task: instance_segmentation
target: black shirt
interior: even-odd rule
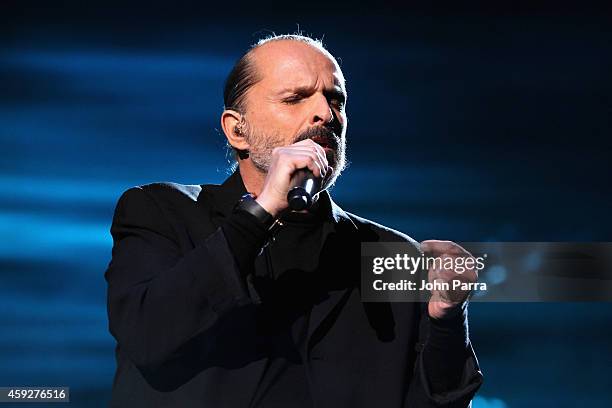
[[[275,327],[277,332],[267,333],[270,337],[273,357],[269,361],[259,387],[257,406],[270,407],[313,407],[305,360],[306,337],[308,329],[308,322],[312,305],[310,294],[301,284],[307,280],[307,275],[315,272],[318,266],[318,252],[321,246],[325,216],[325,207],[317,204],[311,211],[303,213],[287,212],[281,217],[283,224],[273,238],[261,233],[263,230],[254,228],[252,217],[245,213],[234,213],[223,227],[229,243],[233,246],[238,263],[243,265],[246,274],[252,269],[248,259],[241,254],[252,256],[252,251],[242,249],[244,234],[253,234],[257,238],[246,239],[249,243],[264,238],[268,243],[254,261],[254,276],[268,280],[268,290],[263,289],[262,296],[266,296],[266,302],[262,304],[262,332],[268,327]],[[285,329],[278,331],[278,326]]]

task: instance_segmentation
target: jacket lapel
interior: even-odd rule
[[[235,170],[233,174],[229,177],[220,185],[210,184],[202,185],[202,191],[198,198],[198,203],[203,214],[206,220],[212,220],[213,231],[221,225],[224,219],[230,215],[234,206],[243,194],[247,192],[241,177],[239,170]]]

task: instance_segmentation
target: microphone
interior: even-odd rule
[[[310,208],[313,202],[313,198],[319,191],[321,187],[321,179],[315,177],[311,171],[307,168],[296,170],[293,174],[291,180],[290,188],[287,195],[287,199],[290,209],[296,211],[304,210]]]

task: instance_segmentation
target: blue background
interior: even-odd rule
[[[403,231],[417,239],[437,238],[458,241],[611,241],[610,164],[612,125],[612,35],[610,14],[600,7],[510,7],[503,9],[472,3],[468,8],[412,6],[391,2],[385,7],[331,3],[220,5],[188,4],[102,7],[74,2],[53,3],[3,2],[0,11],[0,306],[0,386],[65,385],[72,387],[72,406],[106,406],[114,372],[114,340],[107,331],[104,273],[112,245],[109,229],[116,199],[128,187],[158,180],[197,184],[223,181],[228,175],[222,134],[219,129],[223,81],[237,57],[255,40],[270,33],[303,32],[320,38],[339,59],[348,83],[348,153],[351,164],[332,193],[343,208]],[[472,303],[470,333],[486,379],[474,403],[474,408],[603,406],[612,403],[611,303]]]

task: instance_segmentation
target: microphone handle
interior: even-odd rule
[[[287,195],[287,199],[290,210],[299,211],[307,209],[312,205],[314,196],[319,192],[321,185],[321,180],[315,177],[311,171],[307,168],[295,171],[291,179],[291,186]]]

